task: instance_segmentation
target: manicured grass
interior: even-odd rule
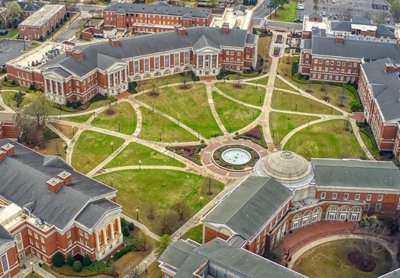
[[[98,127],[126,134],[131,134],[135,131],[136,125],[136,114],[132,105],[126,102],[122,102],[118,104],[113,105],[98,115],[96,117],[92,122],[92,125]]]
[[[258,79],[250,81],[247,82],[252,83],[260,85],[267,85],[269,77],[267,76],[259,79]]]
[[[228,99],[216,92],[213,92],[213,97],[216,110],[221,120],[228,132],[233,132],[239,130],[244,127],[245,127],[255,120],[261,112],[260,110],[244,106],[237,103],[229,99]]]
[[[195,226],[188,231],[180,237],[182,238],[180,239],[186,239],[188,238],[193,240],[199,243],[202,243],[202,236],[203,226],[204,225],[200,224],[196,226]]]
[[[360,135],[364,143],[368,149],[375,159],[379,160],[380,158],[379,150],[376,144],[375,138],[374,138],[372,134],[368,135],[366,133],[365,134],[361,128],[360,130]]]
[[[153,263],[149,265],[147,269],[149,271],[146,273],[144,272],[138,277],[143,278],[157,278],[162,277],[162,275],[161,270],[158,263],[156,262]]]
[[[142,127],[138,137],[143,139],[152,141],[173,142],[184,142],[197,141],[198,138],[173,122],[143,107],[139,107],[142,114]]]
[[[133,165],[165,165],[183,167],[186,165],[170,157],[150,148],[140,144],[132,142],[108,164],[107,164],[105,168]]]
[[[98,273],[87,268],[85,268],[80,272],[78,273],[74,271],[72,267],[66,264],[64,266],[60,267],[49,266],[45,264],[43,266],[44,269],[52,274],[56,277],[89,277],[97,275]]]
[[[178,87],[167,87],[159,90],[159,95],[155,96],[147,95],[140,95],[138,99],[159,110],[171,116],[190,127],[194,130],[197,131],[206,138],[209,138],[213,136],[221,135],[222,133],[212,115],[208,102],[205,86],[202,84],[197,84],[188,89],[182,89]]]
[[[191,209],[186,217],[187,219],[197,211],[223,189],[223,184],[219,183],[212,188],[212,195],[207,195],[206,178],[195,174],[178,171],[164,170],[140,170],[128,170],[109,173],[97,176],[96,179],[118,189],[117,197],[118,201],[123,207],[125,213],[130,216],[136,218],[136,208],[139,207],[140,211],[139,216],[139,220],[155,231],[159,233],[157,219],[153,220],[148,219],[146,209],[149,203],[153,203],[159,205],[155,215],[158,215],[164,211],[170,210],[173,205],[177,203],[184,203]]]
[[[27,278],[42,278],[42,276],[36,273],[31,273],[26,276],[24,277]]]
[[[262,37],[259,37],[257,48],[258,48],[258,56],[259,54],[262,58],[264,62],[263,66],[263,70],[264,72],[268,72],[270,67],[271,59],[269,55],[269,51],[272,38],[272,36],[266,36]]]
[[[104,134],[91,131],[84,131],[80,136],[77,142],[76,142],[72,157],[72,166],[77,170],[83,173],[87,173],[88,172],[99,164],[105,159],[123,143],[123,139]]]
[[[294,21],[296,17],[296,1],[294,0],[289,0],[289,2],[281,7],[279,7],[277,11],[272,13],[271,18],[272,20],[288,22],[294,22]]]
[[[225,94],[242,102],[258,106],[262,106],[264,101],[265,93],[265,89],[260,86],[256,86],[241,84],[239,88],[237,85],[238,84],[221,82],[219,83],[215,83],[215,86]]]
[[[54,138],[56,139],[52,139],[45,142],[40,148],[37,146],[33,148],[35,150],[42,154],[46,155],[50,155],[59,156],[65,159],[64,142],[61,138]]]
[[[7,91],[5,92],[1,92],[1,95],[5,104],[15,111],[20,111],[25,107],[30,104],[33,100],[41,94],[41,92],[39,91],[34,91],[26,90],[25,88],[25,90],[21,92],[25,92],[25,94],[19,107],[17,107],[17,103],[15,99],[17,93],[15,92],[11,92]],[[0,88],[0,89],[4,89],[2,88]]]
[[[63,120],[79,123],[83,123],[90,119],[90,117],[92,117],[94,113],[89,113],[91,114],[86,114],[78,116],[66,117],[61,118],[61,120]]]
[[[78,130],[78,128],[67,125],[55,123],[51,123],[53,126],[67,137],[71,139],[75,135]]]
[[[308,159],[313,158],[364,158],[365,156],[354,135],[349,123],[349,130],[344,129],[347,125],[345,120],[332,120],[329,121],[313,125],[302,130],[297,133],[292,137],[289,140],[284,147],[284,149],[291,150]]]
[[[297,90],[284,82],[278,78],[275,78],[274,85],[275,88],[278,88],[288,90],[295,92],[297,91]]]
[[[9,38],[7,39],[12,39],[17,37],[18,35],[19,31],[16,27],[16,29],[9,29],[9,30],[8,34],[4,35],[0,35],[0,39]]]
[[[275,109],[291,111],[295,111],[308,113],[323,114],[327,114],[340,115],[340,112],[314,100],[296,94],[290,93],[274,90],[272,100],[271,107]]]
[[[275,144],[279,144],[284,137],[291,131],[296,128],[306,123],[319,119],[319,117],[301,115],[281,113],[277,112],[270,112],[270,127],[272,136]]]
[[[50,115],[68,115],[66,114],[72,115],[76,113],[87,111],[91,111],[96,109],[110,104],[113,100],[112,98],[108,98],[110,99],[105,99],[99,100],[83,105],[79,108],[75,110],[73,108],[67,107],[64,105],[60,106],[56,104],[52,105],[50,111]]]
[[[358,270],[350,264],[347,258],[347,254],[356,250],[356,245],[364,244],[364,240],[348,239],[345,240],[339,240],[322,244],[309,250],[300,257],[294,264],[293,269],[309,277],[342,278],[374,278],[382,275],[386,273],[391,269],[392,260],[386,249],[382,247],[372,254],[376,262],[376,268],[371,272],[363,272]]]
[[[153,87],[153,82],[155,88],[166,85],[171,84],[179,83],[183,83],[184,78],[183,75],[177,74],[174,75],[166,76],[137,82],[137,86],[136,89],[138,92],[150,89],[154,88]],[[187,73],[186,77],[186,81],[187,83],[191,83],[193,82],[191,78],[189,73]]]

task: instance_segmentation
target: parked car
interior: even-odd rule
[[[296,8],[299,10],[304,10],[304,4],[302,3],[298,3]]]

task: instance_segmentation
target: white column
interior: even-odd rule
[[[99,238],[98,233],[95,233],[96,247],[97,250],[100,250]]]
[[[111,238],[114,239],[114,220],[111,225]]]
[[[108,244],[106,232],[106,228],[103,228],[103,236],[105,244],[106,246]]]
[[[118,226],[118,233],[121,234],[121,221],[119,217],[117,218]]]

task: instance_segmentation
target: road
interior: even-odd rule
[[[269,14],[270,10],[269,6],[270,2],[270,0],[259,0],[263,2],[255,9],[254,13],[254,17],[253,22],[254,26],[256,26],[260,25],[263,18]]]

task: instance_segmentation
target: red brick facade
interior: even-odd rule
[[[17,255],[17,249],[15,243],[10,243],[10,246],[5,246],[4,248],[0,249],[0,277],[10,277],[10,278],[14,277],[20,272],[18,256]]]

